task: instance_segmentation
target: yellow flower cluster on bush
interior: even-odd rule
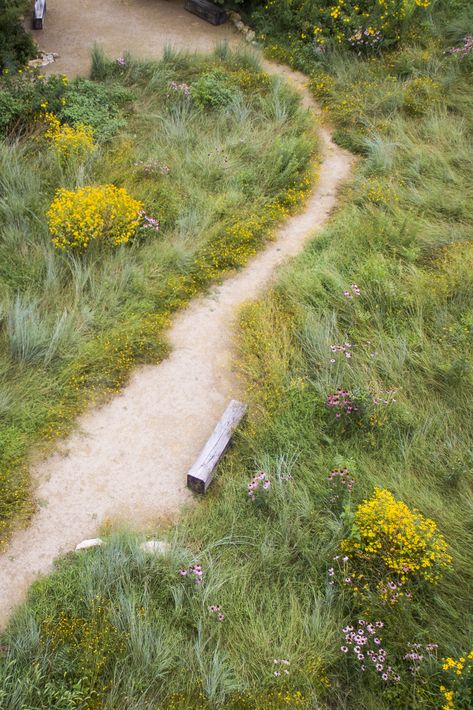
[[[58,249],[74,249],[85,250],[92,241],[100,240],[116,245],[127,243],[134,235],[140,223],[143,204],[129,195],[125,189],[110,185],[88,186],[74,190],[58,189],[47,214],[50,231],[53,243]]]
[[[46,113],[44,118],[48,126],[44,136],[49,140],[57,156],[62,160],[66,161],[70,159],[84,159],[91,154],[94,148],[94,142],[93,131],[91,127],[80,124],[73,127],[66,124],[62,124],[55,114],[51,113]]]
[[[444,658],[442,668],[450,677],[449,683],[452,687],[448,688],[444,685],[440,685],[440,691],[445,701],[442,710],[453,710],[457,707],[470,707],[470,705],[463,705],[462,699],[471,700],[472,695],[473,675],[473,650],[465,656],[461,656],[457,660],[451,657]],[[460,705],[456,704],[458,700]]]
[[[440,578],[443,570],[450,566],[452,558],[448,553],[446,541],[439,532],[435,522],[423,516],[419,511],[410,509],[404,502],[396,500],[390,491],[375,487],[374,495],[369,499],[363,501],[357,508],[350,538],[343,540],[341,546],[343,551],[347,557],[351,575],[357,591],[373,591],[373,586],[385,601],[393,603],[405,595],[410,596],[409,584],[417,580],[424,580],[435,584]]]

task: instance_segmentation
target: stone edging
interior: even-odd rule
[[[256,34],[254,30],[253,30],[242,21],[240,14],[234,11],[228,11],[228,17],[230,21],[234,26],[236,30],[242,34],[244,38],[247,42],[252,44],[257,45],[256,38]]]

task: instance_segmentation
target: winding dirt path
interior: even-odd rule
[[[137,370],[124,390],[103,407],[89,410],[80,420],[78,431],[64,441],[59,451],[36,466],[32,473],[37,486],[36,493],[40,506],[29,527],[16,533],[7,550],[0,558],[0,628],[4,626],[13,609],[24,599],[29,585],[39,576],[49,572],[55,557],[72,549],[82,539],[95,536],[99,527],[108,519],[119,519],[141,529],[161,517],[171,515],[193,498],[186,487],[185,474],[213,429],[230,398],[241,396],[237,379],[232,370],[233,342],[237,307],[266,289],[276,267],[289,257],[300,252],[308,239],[325,224],[336,202],[336,189],[350,173],[352,156],[333,144],[328,129],[320,128],[322,159],[319,180],[303,212],[289,219],[278,232],[276,238],[241,271],[230,277],[205,297],[199,298],[176,316],[168,335],[173,349],[170,357],[157,366],[146,366]],[[270,63],[264,63],[267,72],[282,74],[299,89],[306,106],[316,110],[303,75]],[[214,31],[205,26],[207,33]]]

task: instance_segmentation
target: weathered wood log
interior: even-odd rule
[[[43,29],[44,18],[46,11],[46,0],[36,0],[34,5],[33,18],[33,29]]]
[[[187,474],[187,484],[190,489],[197,493],[205,493],[212,480],[214,470],[229,444],[232,436],[245,414],[247,409],[247,405],[236,400],[231,401],[197,459]]]
[[[226,22],[227,18],[227,13],[223,8],[218,6],[207,0],[186,0],[184,7],[188,11],[200,17],[213,25],[220,25]]]

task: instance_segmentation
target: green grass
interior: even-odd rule
[[[98,148],[88,162],[61,164],[36,133],[28,139],[4,141],[0,146],[0,542],[7,539],[12,523],[28,516],[32,509],[27,460],[33,446],[49,446],[72,427],[78,412],[91,402],[118,391],[137,362],[158,362],[166,353],[165,330],[170,313],[230,269],[240,267],[268,238],[274,225],[303,198],[309,185],[310,159],[315,149],[314,132],[296,95],[282,82],[265,77],[252,53],[232,53],[224,45],[211,57],[203,58],[167,51],[161,62],[139,62],[128,56],[123,68],[94,51],[93,82],[76,81],[64,89],[67,104],[60,109],[65,119],[91,122],[99,138]],[[45,215],[57,187],[73,187],[93,183],[114,183],[144,202],[147,212],[161,220],[161,230],[115,250],[93,249],[82,255],[58,251],[52,246]],[[169,87],[172,81],[194,87],[207,80],[207,94],[188,98]],[[221,100],[217,108],[210,102],[215,95]],[[122,101],[119,111],[112,102]]]
[[[246,708],[437,709],[446,704],[440,686],[455,690],[455,708],[471,709],[471,671],[456,678],[442,670],[440,658],[466,656],[472,649],[472,410],[471,338],[473,322],[473,248],[471,82],[471,61],[443,53],[448,44],[413,45],[370,62],[336,56],[313,72],[313,85],[334,124],[340,142],[360,152],[360,163],[331,223],[281,275],[273,291],[243,311],[239,366],[246,380],[251,414],[222,465],[208,497],[172,530],[152,532],[169,538],[171,550],[167,557],[147,558],[138,547],[140,539],[129,533],[111,534],[105,547],[61,560],[54,575],[38,582],[2,640],[7,649],[1,666],[4,707],[205,708]],[[416,584],[412,600],[389,606],[372,595],[360,602],[343,583],[330,584],[328,571],[349,528],[350,513],[378,485],[435,521],[449,544],[454,566],[437,585]],[[373,672],[362,673],[355,659],[340,652],[343,626],[360,618],[383,621],[382,640],[390,662],[401,675],[400,684],[386,684]],[[352,419],[337,421],[324,402],[339,385],[355,393],[360,403],[394,388],[396,401],[386,406],[369,406]],[[437,658],[424,661],[414,678],[404,657],[413,643],[438,643]],[[347,465],[355,481],[353,492],[336,495],[327,477],[333,466]],[[246,484],[256,471],[264,469],[272,483],[267,495],[249,501]],[[430,82],[411,85],[414,78],[431,78],[437,85],[432,96],[420,100],[421,111],[412,114],[412,92],[431,88]],[[179,575],[179,568],[202,563],[205,579],[201,586]],[[333,356],[329,345],[352,342],[353,357]],[[289,675],[274,676],[274,659],[289,659]],[[342,293],[356,282],[361,296],[348,300]],[[218,603],[226,616],[221,623],[207,609]]]

